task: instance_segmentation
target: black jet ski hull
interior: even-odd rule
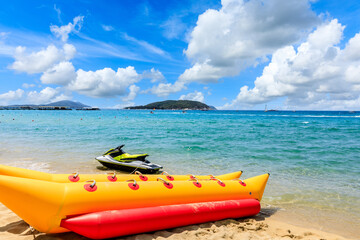
[[[99,161],[102,165],[108,168],[128,172],[138,171],[144,174],[154,174],[158,173],[161,169],[162,168],[156,169],[144,169],[133,167],[126,166],[104,162]]]
[[[98,161],[104,166],[108,168],[113,169],[129,172],[138,171],[145,174],[157,173],[158,172],[162,169],[162,166],[148,162],[136,161],[126,161],[122,162],[115,160],[109,156],[100,156],[95,159]]]

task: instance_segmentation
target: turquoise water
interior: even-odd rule
[[[249,177],[269,172],[271,176],[262,201],[266,204],[284,209],[304,209],[322,212],[328,212],[327,217],[334,222],[346,219],[357,228],[360,220],[360,113],[340,112],[274,112],[252,111],[188,111],[184,114],[180,111],[156,111],[152,114],[145,110],[60,111],[0,111],[0,163],[50,172],[97,172],[99,164],[93,158],[100,155],[106,150],[121,144],[125,144],[125,150],[130,153],[148,153],[150,161],[163,165],[167,172],[177,174],[220,174],[240,170],[244,171],[243,178]]]

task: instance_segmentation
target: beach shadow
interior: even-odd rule
[[[29,230],[29,226],[25,221],[21,220],[18,221],[9,223],[9,224],[0,227],[0,232],[8,232],[14,234],[20,234],[26,231],[27,230]]]
[[[86,240],[90,239],[72,232],[70,232],[68,233],[50,234],[46,234],[36,235],[34,239],[35,240],[71,240]]]

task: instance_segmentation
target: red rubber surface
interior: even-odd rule
[[[229,218],[236,218],[256,215],[260,210],[260,202],[254,199],[244,199],[240,200],[233,200],[174,205],[133,209],[106,211],[86,214],[65,219],[61,221],[61,226],[86,237],[94,239],[112,238],[115,237],[159,230],[219,220]]]

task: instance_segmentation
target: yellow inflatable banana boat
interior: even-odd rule
[[[253,199],[261,200],[269,175],[269,173],[244,180],[219,180],[215,178],[208,180],[198,181],[196,178],[191,181],[166,181],[165,178],[158,178],[157,181],[141,181],[131,180],[127,182],[98,182],[94,181],[70,183],[60,183],[31,179],[0,175],[0,201],[30,225],[41,232],[50,233],[57,233],[69,231],[70,230],[60,227],[61,220],[74,215],[112,210],[132,209],[193,203],[200,203],[214,201]]]
[[[195,178],[199,180],[208,180],[212,178],[216,178],[222,180],[228,180],[240,178],[242,171],[235,172],[217,176],[207,175],[200,176],[188,175],[171,175],[165,172],[160,175],[144,175],[139,172],[135,172],[135,174],[117,174],[113,172],[108,174],[81,174],[77,173],[67,174],[53,174],[47,173],[26,169],[2,165],[0,165],[0,175],[4,175],[25,178],[47,181],[54,182],[62,183],[79,182],[83,182],[92,179],[98,182],[111,182],[124,181],[134,179],[137,181],[156,181],[160,177],[170,181],[183,181]]]

